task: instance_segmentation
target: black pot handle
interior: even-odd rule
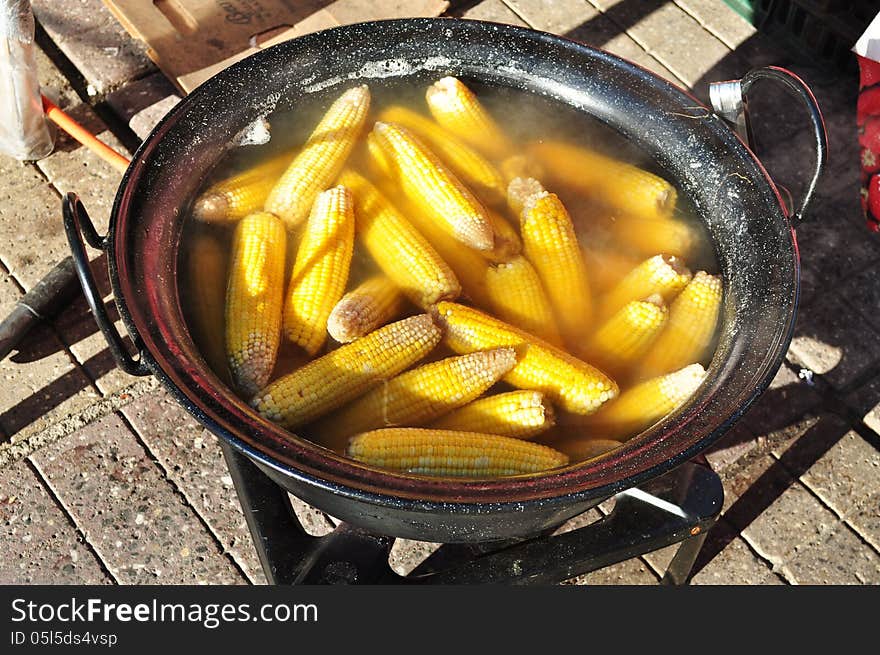
[[[119,368],[131,375],[142,376],[151,374],[142,350],[137,360],[133,358],[124,345],[123,340],[106,311],[103,300],[99,292],[91,270],[83,239],[95,249],[107,250],[107,238],[99,236],[93,224],[77,194],[69,191],[62,201],[64,226],[76,271],[85,297],[97,324],[102,333]]]
[[[805,104],[813,128],[816,153],[815,167],[813,175],[798,209],[792,216],[792,220],[796,223],[802,220],[814,193],[816,186],[827,161],[828,147],[824,121],[818,104],[811,90],[802,79],[792,72],[780,67],[770,66],[750,71],[740,80],[709,83],[709,87],[711,103],[715,112],[732,124],[734,129],[747,144],[752,145],[752,136],[748,120],[747,105],[744,97],[755,82],[763,79],[774,80],[781,83]]]

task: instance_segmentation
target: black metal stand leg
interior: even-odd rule
[[[390,567],[388,559],[395,538],[371,533],[342,522],[333,532],[313,541],[313,548],[303,560],[294,584],[391,584],[400,582],[400,578]]]
[[[703,540],[703,536],[714,524],[723,504],[723,491],[719,477],[709,469],[687,462],[676,469],[637,488],[628,490],[618,495],[614,510],[606,517],[585,527],[558,535],[525,541],[475,559],[460,566],[419,577],[406,577],[405,582],[428,584],[554,584],[676,543],[685,542],[670,566],[672,580],[685,582]]]
[[[387,558],[395,538],[373,534],[343,523],[334,532],[319,538],[307,535],[296,517],[286,492],[248,459],[221,440],[221,445],[263,569],[270,584],[487,584],[553,584],[677,543],[681,544],[662,580],[663,584],[685,584],[708,530],[714,525],[724,500],[720,478],[709,469],[689,462],[637,488],[619,493],[613,513],[592,524],[559,535],[541,536],[517,542],[471,548],[474,558],[439,570],[429,565],[404,578],[391,570]]]
[[[220,439],[220,444],[256,550],[268,583],[273,585],[293,584],[296,578],[298,565],[311,548],[315,538],[307,534],[297,519],[286,492],[261,471],[246,457],[238,452],[224,440]]]
[[[690,574],[698,554],[704,543],[709,530],[701,530],[697,535],[689,538],[682,542],[668,566],[666,572],[661,580],[661,584],[668,585],[685,585],[689,580]]]

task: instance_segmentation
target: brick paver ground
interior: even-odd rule
[[[485,0],[453,4],[449,15],[528,26],[568,36],[628,58],[708,101],[707,82],[740,77],[752,67],[771,64],[788,66],[810,83],[825,114],[830,142],[829,170],[817,190],[808,221],[797,229],[802,263],[802,296],[795,336],[786,362],[769,389],[736,426],[704,455],[723,480],[725,500],[722,518],[710,534],[696,564],[693,584],[880,584],[880,318],[880,241],[863,228],[858,200],[857,151],[854,118],[856,79],[812,65],[761,34],[719,0],[566,0],[550,3],[533,0]],[[260,583],[264,580],[215,437],[203,429],[151,379],[133,379],[116,369],[83,301],[76,301],[49,324],[35,331],[0,368],[0,583]],[[124,152],[133,135],[142,138],[180,97],[98,0],[33,1],[43,31],[38,61],[44,91],[112,146]],[[60,135],[55,153],[38,163],[21,163],[0,157],[0,314],[4,315],[68,249],[60,225],[60,196],[70,190],[80,193],[99,228],[104,229],[120,174],[70,139]],[[810,131],[797,104],[767,88],[751,102],[758,152],[772,176],[799,198],[811,166]],[[657,584],[675,549],[666,549],[568,581],[575,584]],[[400,574],[414,569],[437,545],[401,540],[392,549],[391,564]],[[336,521],[295,499],[295,510],[311,534],[326,534]],[[564,530],[593,521],[611,508],[609,502],[566,525]],[[107,309],[115,311],[106,285]]]

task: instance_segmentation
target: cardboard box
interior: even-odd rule
[[[183,92],[187,93],[220,70],[261,49],[304,34],[355,22],[393,18],[441,15],[450,5],[444,0],[400,0],[388,2],[374,2],[363,0],[104,0],[106,5],[130,34],[144,43],[152,60]]]

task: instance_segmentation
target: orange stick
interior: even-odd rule
[[[125,157],[99,140],[43,95],[42,100],[44,110],[49,118],[72,137],[103,159],[120,172],[125,172],[130,160]]]

